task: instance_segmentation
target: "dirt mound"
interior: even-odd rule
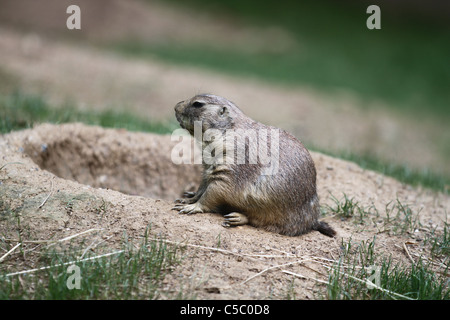
[[[174,165],[170,158],[172,148],[175,144],[170,137],[86,126],[81,124],[45,125],[0,137],[0,196],[12,208],[20,206],[22,235],[25,240],[58,239],[94,228],[102,231],[89,234],[102,240],[103,249],[119,247],[125,232],[130,239],[139,239],[150,224],[152,235],[159,235],[171,242],[183,242],[187,245],[185,261],[165,281],[168,290],[178,291],[182,288],[199,298],[222,299],[286,298],[293,282],[296,298],[314,298],[317,285],[316,278],[326,279],[326,271],[323,267],[309,264],[311,259],[298,262],[299,257],[318,257],[331,260],[337,259],[341,251],[341,240],[347,241],[350,237],[355,241],[370,239],[376,234],[378,249],[408,261],[402,246],[405,240],[381,231],[375,225],[362,228],[353,222],[328,215],[324,218],[338,231],[338,237],[333,240],[315,231],[300,237],[289,237],[270,233],[248,226],[226,229],[221,226],[222,216],[211,214],[185,216],[171,210],[172,200],[180,195],[183,190],[192,188],[199,181],[199,168],[191,165]],[[355,199],[363,206],[376,206],[382,218],[384,207],[397,199],[416,212],[420,212],[419,218],[423,227],[434,227],[443,223],[450,204],[450,198],[444,195],[410,187],[370,171],[366,171],[354,164],[313,152],[318,174],[318,187],[322,205],[333,205],[332,195],[339,198],[344,194]],[[0,234],[11,238],[16,237],[18,231],[0,220]],[[282,264],[287,271],[302,274],[305,279],[296,279],[277,268],[265,271],[269,268]]]
[[[179,197],[188,185],[199,183],[200,165],[189,166],[189,170],[183,165],[176,166],[172,164],[171,153],[174,143],[155,135],[147,134],[131,133],[121,129],[113,132],[96,127],[87,127],[80,125],[69,125],[56,129],[52,126],[45,126],[38,129],[34,135],[28,136],[23,145],[24,151],[40,168],[54,173],[58,177],[75,181],[97,188],[103,188],[116,190],[126,194],[169,200]]]

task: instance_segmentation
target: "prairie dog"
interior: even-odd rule
[[[290,236],[296,236],[315,230],[333,238],[336,233],[327,223],[319,221],[320,209],[316,188],[316,169],[310,154],[300,141],[284,130],[262,124],[249,118],[232,102],[222,97],[210,94],[201,94],[176,104],[175,112],[179,125],[195,137],[203,151],[203,171],[202,180],[197,191],[185,193],[185,198],[176,200],[176,204],[173,209],[185,214],[212,212],[223,214],[225,219],[223,226],[228,227],[249,224],[255,227]],[[195,135],[195,127],[201,131],[201,142]]]

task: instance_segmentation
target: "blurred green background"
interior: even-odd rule
[[[176,127],[171,110],[175,103],[199,92],[220,90],[248,107],[248,114],[264,122],[282,126],[294,133],[310,148],[357,162],[364,167],[377,170],[406,182],[448,192],[450,178],[450,111],[450,5],[448,1],[261,1],[177,0],[163,1],[133,0],[127,1],[3,0],[0,4],[0,129],[2,133],[29,127],[36,123],[77,121],[127,129],[168,133]],[[65,25],[68,14],[64,11],[70,3],[81,7],[81,31],[68,30]],[[366,26],[367,6],[377,4],[381,10],[381,30],[369,30]],[[225,90],[221,84],[227,81],[235,85]],[[159,70],[139,74],[154,66]],[[199,80],[191,77],[199,69]],[[110,62],[111,66],[102,66],[102,60]],[[249,82],[251,87],[236,84]],[[318,99],[316,103],[308,103],[309,99]],[[262,97],[256,103],[252,96]]]
[[[257,76],[273,81],[289,84],[304,84],[327,90],[344,88],[361,95],[366,99],[380,99],[389,102],[391,106],[415,113],[419,116],[432,114],[449,118],[450,98],[450,12],[438,14],[440,7],[430,8],[437,3],[422,1],[421,5],[407,2],[377,1],[381,11],[382,30],[368,31],[366,21],[370,15],[365,13],[367,8],[374,1],[264,1],[250,0],[246,1],[232,0],[225,1],[213,0],[170,0],[174,4],[197,8],[212,15],[219,14],[239,24],[243,23],[264,27],[276,26],[288,31],[295,44],[278,47],[276,43],[271,47],[255,50],[214,43],[169,43],[148,44],[141,42],[131,42],[118,45],[118,49],[128,53],[140,55],[156,55],[171,62],[179,62],[214,68],[221,71],[248,76]],[[437,10],[436,15],[422,10]]]

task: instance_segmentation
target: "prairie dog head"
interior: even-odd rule
[[[192,136],[194,133],[194,122],[198,121],[201,122],[202,132],[204,132],[209,129],[218,129],[224,131],[233,128],[234,120],[238,116],[243,114],[235,104],[228,100],[222,97],[210,94],[202,94],[194,96],[190,99],[182,101],[176,104],[175,109],[176,117],[181,127],[189,131]]]

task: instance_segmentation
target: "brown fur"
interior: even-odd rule
[[[271,149],[271,140],[263,140],[258,136],[251,136],[245,139],[240,136],[235,140],[234,163],[222,163],[218,161],[208,164],[204,161],[202,181],[196,193],[189,193],[187,199],[177,199],[178,204],[173,208],[183,213],[214,212],[225,214],[225,226],[249,224],[269,231],[291,236],[303,234],[312,230],[317,230],[328,236],[334,236],[335,232],[327,223],[318,221],[320,210],[319,202],[316,190],[316,170],[310,154],[300,141],[283,130],[268,126],[250,119],[233,103],[219,96],[202,94],[181,102],[175,106],[176,117],[182,127],[194,135],[194,121],[201,121],[203,134],[207,129],[216,129],[224,135],[228,129],[242,129],[265,130],[276,129],[279,133],[279,149]],[[253,164],[249,161],[251,152],[258,143],[267,144],[268,156],[277,156],[279,162],[278,171],[274,174],[262,174],[265,164],[259,158]],[[239,164],[236,159],[239,147],[245,149],[245,164]],[[204,149],[216,145],[211,142],[198,141]],[[225,146],[224,154],[228,155],[232,152]]]

